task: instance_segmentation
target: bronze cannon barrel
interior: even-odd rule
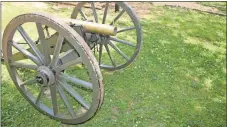
[[[92,22],[79,20],[75,19],[62,19],[63,21],[68,23],[70,25],[74,25],[72,24],[84,26],[83,27],[86,32],[96,33],[99,34],[108,35],[115,36],[117,33],[117,27],[111,26],[113,25],[101,24]]]

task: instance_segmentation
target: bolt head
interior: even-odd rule
[[[39,76],[37,76],[36,79],[37,82],[41,84],[43,84],[43,79]]]

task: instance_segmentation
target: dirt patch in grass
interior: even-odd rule
[[[150,10],[152,6],[152,2],[127,2],[129,6],[131,6],[135,12],[136,14],[139,18],[143,18],[146,17],[149,13],[150,15]],[[49,3],[54,4],[55,8],[61,8],[70,7],[74,7],[76,6],[78,2],[51,2]],[[95,2],[96,9],[102,10],[101,9],[104,11],[105,6],[105,2]],[[111,3],[110,6],[115,6],[115,4],[113,3]],[[86,7],[88,7],[91,5],[87,4]]]
[[[190,9],[198,9],[206,11],[211,11],[218,12],[218,9],[211,7],[204,6],[196,2],[153,2],[153,5],[158,6],[167,6],[165,5],[169,6],[173,6],[184,7]]]
[[[128,2],[129,5],[134,9],[136,13],[139,17],[139,18],[143,18],[148,16],[150,13],[150,11],[152,7],[152,2]]]
[[[195,10],[203,12],[205,12],[218,15],[225,16],[227,15],[225,14],[219,10],[219,9],[215,7],[205,6],[201,4],[198,2],[127,2],[133,9],[138,17],[141,18],[146,18],[150,13],[150,9],[151,11],[152,6],[165,6],[178,7],[191,10]],[[56,8],[74,7],[76,6],[78,2],[50,2],[53,3]],[[95,3],[96,9],[103,10],[104,10],[105,6],[105,2],[97,2]],[[110,6],[114,6],[114,3],[111,3]],[[85,7],[89,7],[89,3],[88,5]]]
[[[218,9],[214,7],[204,6],[197,2],[153,2],[152,1],[153,5],[158,6],[168,6],[175,7],[179,7],[187,9],[196,10],[204,12],[206,12],[219,15],[227,15],[225,14],[224,14],[218,10]]]

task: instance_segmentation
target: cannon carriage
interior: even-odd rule
[[[126,2],[105,2],[103,9],[96,9],[97,2],[80,2],[73,10],[70,18],[62,18],[53,16],[49,14],[39,13],[29,13],[20,15],[11,20],[4,31],[2,42],[4,61],[12,80],[17,88],[29,103],[34,106],[37,110],[53,119],[60,121],[67,124],[78,124],[87,121],[96,113],[103,103],[104,89],[100,68],[110,71],[118,70],[124,68],[129,65],[134,61],[140,50],[142,43],[142,32],[139,20],[132,8]],[[85,7],[85,5],[89,5],[89,8]],[[117,7],[114,6],[116,3]],[[30,30],[31,32],[26,32]]]

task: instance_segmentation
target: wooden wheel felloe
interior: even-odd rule
[[[102,76],[97,62],[94,56],[84,40],[77,33],[77,32],[68,25],[57,18],[49,15],[38,13],[30,13],[17,16],[17,17],[10,21],[5,30],[3,36],[3,53],[5,64],[12,79],[17,88],[21,93],[36,109],[52,118],[68,124],[76,124],[87,121],[89,119],[93,116],[102,104],[103,96],[103,91]],[[53,35],[58,37],[54,45],[50,45],[45,42]],[[46,26],[51,29],[49,32],[45,31]],[[23,55],[23,59],[17,58]],[[52,35],[48,34],[53,33]],[[67,48],[63,47],[67,46]]]
[[[95,55],[98,60],[100,67],[109,70],[116,70],[121,69],[127,66],[134,61],[140,50],[142,43],[142,33],[141,26],[139,20],[132,9],[127,3],[123,2],[108,2],[104,3],[105,8],[103,9],[97,9],[98,6],[103,3],[99,2],[89,2],[91,3],[84,2],[80,2],[74,9],[71,15],[71,19],[76,19],[104,24],[111,25],[117,27],[117,35],[115,36],[96,34],[94,35],[96,39],[85,41],[89,44],[94,43],[92,47]],[[121,9],[118,11],[115,10],[115,4]]]

